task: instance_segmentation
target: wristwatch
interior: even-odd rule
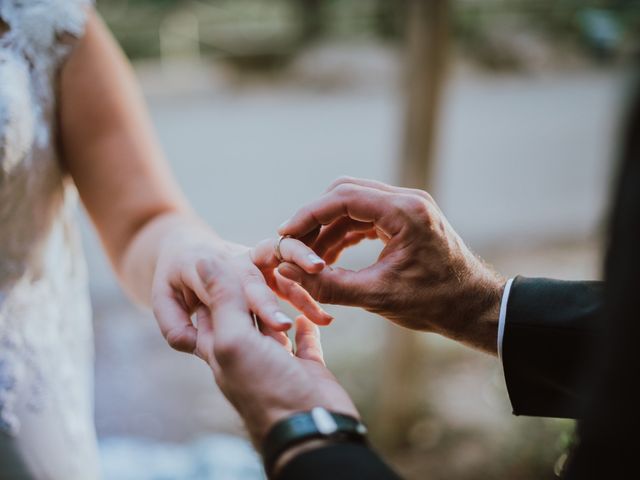
[[[264,459],[265,471],[270,475],[277,460],[287,449],[311,439],[326,439],[349,442],[366,443],[367,427],[357,419],[351,416],[331,412],[321,407],[316,407],[309,411],[293,415],[276,423],[265,437],[262,450]]]

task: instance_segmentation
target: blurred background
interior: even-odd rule
[[[599,279],[610,187],[615,168],[616,152],[640,29],[640,3],[630,0],[100,0],[97,7],[133,63],[166,154],[186,194],[200,214],[225,238],[251,245],[268,236],[302,204],[318,196],[339,175],[352,175],[428,189],[469,246],[504,274],[583,279]],[[322,333],[328,364],[353,396],[371,430],[375,444],[408,479],[540,479],[560,471],[573,435],[574,422],[513,417],[499,361],[432,335],[411,335],[363,311],[327,307],[337,320]],[[140,479],[262,479],[259,461],[246,442],[239,419],[215,387],[210,371],[197,359],[169,350],[150,315],[129,303],[115,281],[88,220],[82,221],[91,276],[97,346],[96,416],[107,480]],[[358,269],[374,261],[380,246],[373,242],[348,251],[340,263]]]

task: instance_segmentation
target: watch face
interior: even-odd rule
[[[326,435],[330,435],[334,433],[338,430],[338,426],[332,415],[325,409],[321,407],[317,407],[311,410],[311,416],[319,433]]]

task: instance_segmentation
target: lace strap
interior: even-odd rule
[[[0,17],[3,23],[5,32],[0,37],[0,47],[12,49],[26,58],[35,70],[46,71],[57,66],[64,59],[71,49],[70,44],[62,39],[69,35],[76,38],[82,37],[86,20],[87,9],[92,4],[92,0],[1,0],[0,5]]]

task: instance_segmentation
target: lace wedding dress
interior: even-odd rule
[[[77,202],[75,189],[60,165],[56,137],[56,81],[60,68],[72,49],[74,40],[82,36],[88,0],[0,0],[0,478],[86,480],[98,478],[98,461],[93,419],[93,346],[85,267],[80,244],[73,220],[73,210]]]

